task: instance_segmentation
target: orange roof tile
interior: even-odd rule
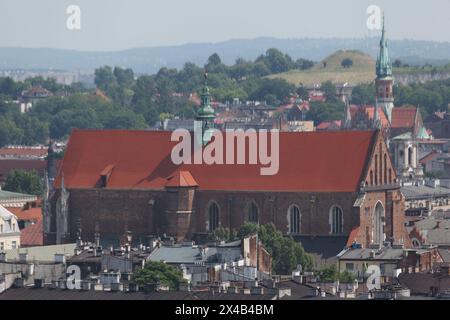
[[[175,176],[177,172],[188,171],[192,177],[193,181],[186,174],[181,175],[187,184],[197,183],[201,190],[247,190],[304,191],[330,192],[334,191],[351,192],[357,190],[369,156],[376,131],[292,132],[280,132],[279,172],[272,176],[261,176],[260,171],[261,165],[228,165],[185,164],[175,165],[171,160],[171,150],[178,142],[171,142],[171,132],[157,131],[105,130],[74,130],[70,138],[59,174],[55,182],[55,186],[60,186],[61,175],[64,174],[65,186],[69,188],[92,188],[97,184],[100,172],[110,163],[116,164],[106,188],[164,189],[168,178]]]
[[[198,184],[192,176],[190,172],[188,171],[177,171],[173,176],[168,179],[169,180],[167,184],[166,183],[166,187],[193,187],[198,186]]]
[[[8,210],[17,216],[18,220],[31,221],[35,221],[42,220],[42,208],[39,207],[27,209],[26,210],[22,208],[9,207]]]
[[[363,106],[357,105],[351,105],[350,108],[351,117],[355,119],[357,112],[362,110],[366,113],[369,120],[374,120],[375,108],[373,105],[361,105]],[[381,124],[382,127],[385,128],[389,126],[389,122],[384,112],[381,108],[378,108],[378,113]]]
[[[43,244],[43,222],[44,221],[40,220],[36,223],[28,226],[22,230],[21,231],[21,245],[22,247],[29,246],[42,246]]]
[[[416,119],[417,109],[418,108],[412,107],[396,107],[398,108],[393,108],[392,115],[392,120],[391,127],[394,128],[410,128],[414,127]]]

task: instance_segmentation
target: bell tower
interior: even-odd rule
[[[383,21],[382,34],[380,42],[380,51],[377,59],[376,66],[376,75],[377,75],[375,83],[376,85],[376,102],[377,108],[382,109],[391,124],[392,118],[392,110],[394,107],[393,84],[392,64],[389,57],[388,50],[385,26],[385,20],[383,15]]]
[[[202,144],[205,145],[211,140],[212,136],[212,131],[209,129],[214,129],[215,112],[211,105],[211,98],[209,88],[207,84],[207,74],[205,71],[204,78],[204,85],[201,96],[201,105],[197,112],[196,121],[201,122],[202,128]]]

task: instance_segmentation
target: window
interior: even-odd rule
[[[409,148],[408,149],[408,165],[412,166],[413,164],[413,151],[411,147]]]
[[[354,269],[354,264],[352,263],[346,263],[346,270],[351,271],[355,270]]]
[[[3,251],[4,249],[4,242],[0,242],[0,251]]]
[[[14,222],[12,225],[12,231],[15,232],[16,230],[16,225]]]
[[[388,183],[387,178],[387,155],[385,152],[384,157],[384,183],[386,184]]]
[[[0,233],[3,233],[3,224],[0,224]]]
[[[378,185],[378,158],[379,157],[375,156],[375,185]]]
[[[331,234],[342,234],[343,232],[343,213],[341,208],[337,206],[333,206],[330,211],[331,219]]]
[[[217,229],[219,226],[219,208],[216,202],[212,202],[209,206],[209,210],[208,208],[209,214],[209,231],[213,231]]]
[[[293,205],[289,208],[288,213],[288,226],[289,234],[300,234],[300,212],[299,208],[295,205]]]
[[[257,206],[254,202],[252,202],[249,207],[248,218],[249,222],[256,223],[260,222],[259,221],[258,207]]]
[[[12,241],[12,249],[16,249],[17,247],[17,242],[16,241]]]

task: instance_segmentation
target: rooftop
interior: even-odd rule
[[[172,148],[178,143],[170,141],[171,132],[110,130],[74,130],[70,138],[60,173],[54,185],[59,186],[61,181],[61,174],[64,174],[65,186],[69,188],[95,188],[100,178],[100,174],[107,165],[114,164],[114,168],[105,188],[124,188],[160,190],[165,188],[169,178],[182,171],[189,172],[198,184],[200,190],[287,191],[338,192],[353,192],[358,189],[361,181],[376,133],[371,131],[302,132],[280,132],[279,172],[273,176],[260,175],[261,164],[205,165],[187,164],[175,165],[170,158]]]

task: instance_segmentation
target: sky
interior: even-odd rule
[[[218,42],[234,39],[247,39],[261,37],[294,38],[359,38],[374,35],[374,31],[367,28],[366,22],[369,16],[366,11],[369,5],[376,5],[382,9],[386,17],[386,27],[390,39],[408,39],[441,41],[450,42],[450,0],[369,0],[179,0],[0,0],[0,47],[42,47],[94,51],[112,51],[140,47],[150,47],[205,42]],[[71,15],[65,12],[70,5],[76,5],[80,10],[80,29],[69,30],[66,24]]]

